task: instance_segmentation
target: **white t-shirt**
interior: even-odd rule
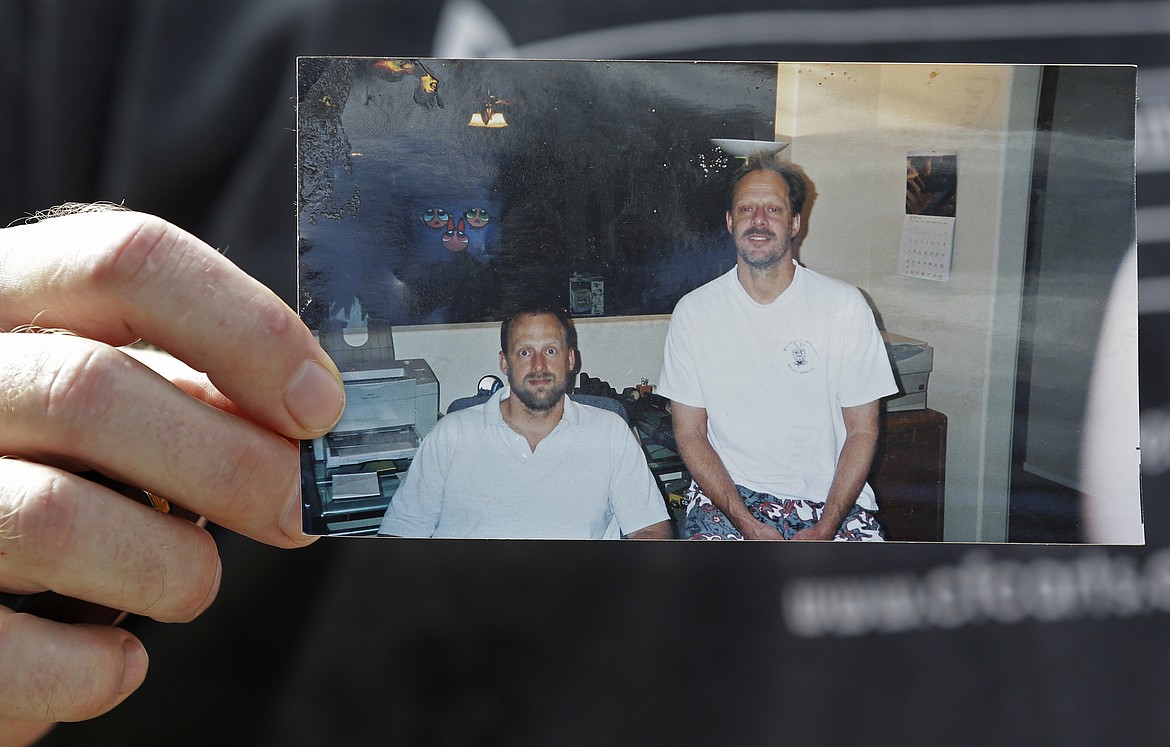
[[[518,538],[616,538],[668,519],[665,503],[648,468],[643,452],[625,422],[616,414],[566,399],[563,417],[554,430],[531,450],[525,438],[512,430],[502,418],[499,402],[511,393],[506,387],[483,404],[451,413],[440,419],[424,440],[385,514],[379,534],[416,537]]]
[[[760,305],[740,285],[735,268],[683,297],[673,312],[668,331],[658,393],[674,401],[707,410],[709,440],[735,483],[762,493],[825,502],[846,433],[841,408],[865,404],[897,391],[888,357],[868,304],[856,288],[798,265],[791,285],[773,302]],[[872,490],[867,484],[857,500],[864,509],[877,509]]]

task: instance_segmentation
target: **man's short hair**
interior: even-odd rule
[[[556,318],[562,329],[567,348],[575,350],[577,346],[577,337],[575,328],[567,312],[563,309],[540,306],[532,306],[519,309],[510,314],[502,321],[500,331],[501,351],[507,354],[509,350],[511,329],[515,322],[522,317],[540,315],[550,315]]]
[[[788,198],[792,215],[799,215],[803,210],[808,194],[808,179],[802,168],[793,162],[780,158],[780,150],[754,152],[732,175],[727,196],[727,203],[729,211],[733,206],[736,191],[740,181],[752,172],[761,170],[770,171],[781,177],[787,185]]]

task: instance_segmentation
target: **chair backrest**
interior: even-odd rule
[[[629,415],[622,403],[609,397],[571,393],[569,397],[577,403],[611,411],[620,416],[628,425]],[[448,414],[459,410],[485,403],[492,395],[476,395],[457,399],[451,402],[446,410]]]
[[[450,403],[446,411],[449,414],[456,411],[485,403],[489,399],[491,395],[487,394],[478,394],[471,396],[465,397],[454,400]]]

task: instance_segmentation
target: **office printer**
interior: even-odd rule
[[[412,458],[420,442],[436,423],[438,408],[438,383],[427,362],[421,359],[390,361],[387,368],[341,372],[346,394],[346,407],[342,418],[332,432],[314,441],[314,457],[329,469],[378,460]]]
[[[907,410],[925,409],[927,405],[927,391],[929,378],[933,365],[933,348],[925,342],[888,332],[881,332],[895,375],[901,393],[886,400],[886,411],[891,412]]]
[[[313,441],[313,457],[330,469],[372,461],[411,458],[422,439],[436,423],[438,410],[438,382],[426,360],[395,360],[391,325],[387,321],[370,318],[362,328],[343,328],[332,320],[319,330],[319,340],[340,369],[346,395],[346,406],[343,416],[332,432]]]

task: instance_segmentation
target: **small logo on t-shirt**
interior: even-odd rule
[[[783,349],[787,355],[786,365],[789,369],[795,372],[804,374],[812,372],[815,367],[816,350],[808,340],[793,340]]]

